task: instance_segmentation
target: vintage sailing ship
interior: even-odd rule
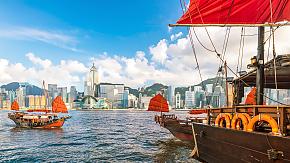
[[[59,117],[57,113],[68,113],[68,109],[63,101],[61,96],[57,96],[52,102],[51,109],[48,109],[46,99],[44,108],[36,109],[31,109],[24,111],[20,111],[20,109],[19,105],[15,99],[11,105],[11,110],[15,111],[14,112],[10,113],[8,113],[8,118],[9,118],[15,122],[16,126],[16,127],[25,128],[39,128],[46,129],[57,128],[61,128],[66,120],[72,117],[67,115]],[[43,91],[45,95],[45,98],[47,98],[47,93],[45,87],[44,80],[43,82]]]
[[[264,88],[279,89],[290,89],[290,55],[284,55],[276,56],[275,47],[273,43],[273,59],[264,64],[264,46],[265,42],[274,36],[276,29],[287,24],[290,19],[290,2],[287,0],[191,0],[187,10],[177,23],[169,26],[185,26],[190,28],[211,26],[222,27],[258,27],[258,51],[257,56],[251,59],[251,63],[249,66],[254,70],[242,75],[237,75],[233,81],[226,83],[233,86],[233,105],[221,108],[206,109],[207,115],[207,121],[202,123],[196,122],[191,123],[192,127],[193,141],[196,145],[191,155],[202,161],[209,162],[290,162],[290,153],[289,149],[290,145],[290,106],[274,100],[267,96],[264,92]],[[255,95],[255,102],[249,105],[241,104],[241,100],[244,95],[244,87],[251,87],[257,89],[251,93]],[[161,116],[157,118],[164,126],[169,125],[168,120],[172,117]],[[264,99],[276,101],[276,105],[265,105]],[[224,57],[214,49],[213,51],[222,62],[225,63]],[[270,37],[265,41],[265,28],[269,27]],[[180,6],[187,7],[182,1]],[[232,70],[227,65],[227,69]]]
[[[52,105],[52,110],[44,109],[33,109],[25,111],[19,111],[19,106],[17,102],[18,101],[14,101],[11,106],[11,110],[12,110],[16,111],[12,113],[8,113],[8,117],[15,122],[16,126],[16,127],[25,128],[43,128],[47,129],[54,128],[61,128],[66,120],[72,117],[70,116],[66,116],[58,117],[58,113],[68,113],[68,112],[67,108],[62,99],[61,96],[58,96],[53,100]]]

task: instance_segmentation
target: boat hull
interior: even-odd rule
[[[30,121],[26,121],[22,119],[18,118],[18,116],[14,114],[8,114],[8,117],[15,122],[16,126],[16,127],[23,128],[33,128],[44,129],[61,128],[63,125],[66,119],[72,118],[70,116],[60,117],[62,118],[53,119],[48,121],[40,122],[36,123],[38,122],[31,123]]]
[[[179,120],[174,114],[172,115],[167,115],[155,116],[155,122],[161,124],[159,125],[165,128],[171,132],[173,136],[180,140],[185,141],[192,142],[193,140],[192,130],[191,123],[185,120]]]
[[[196,154],[197,158],[202,161],[218,163],[216,162],[271,162],[290,162],[290,153],[289,149],[290,145],[290,141],[289,137],[275,136],[264,133],[251,132],[247,132],[236,130],[229,129],[210,126],[205,124],[197,123],[193,123],[198,152]]]
[[[191,127],[190,123],[184,123],[177,119],[171,119],[163,118],[163,120],[161,126],[162,126],[170,131],[174,136],[180,140],[185,141],[191,142],[193,141],[192,126]]]

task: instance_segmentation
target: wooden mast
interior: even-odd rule
[[[256,101],[257,105],[263,105],[263,101],[264,87],[264,33],[265,27],[258,27],[258,42],[257,65],[256,82],[257,91],[256,92]]]

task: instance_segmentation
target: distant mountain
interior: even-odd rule
[[[168,86],[158,83],[156,83],[151,86],[145,88],[143,93],[147,95],[148,96],[154,96],[157,92],[161,92],[168,88]]]
[[[129,93],[135,95],[137,98],[139,95],[139,91],[136,89],[131,88],[129,87],[125,87],[129,89]]]
[[[16,89],[18,89],[20,85],[19,84],[18,82],[14,82],[10,83],[6,85],[2,85],[1,88],[5,88],[5,90],[10,91],[16,91]]]
[[[25,83],[26,89],[26,94],[29,95],[41,95],[43,94],[43,90],[40,88],[36,86],[32,85],[28,83]],[[17,90],[20,86],[20,83],[18,82],[14,82],[10,83],[6,85],[2,85],[1,88],[5,88],[5,90],[10,91],[16,91],[16,88]]]

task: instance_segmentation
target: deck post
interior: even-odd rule
[[[264,89],[264,54],[264,35],[265,27],[258,27],[258,45],[257,64],[256,81],[256,104],[259,105],[263,105]]]
[[[280,123],[279,121],[280,125],[279,127],[280,127],[281,134],[284,136],[286,136],[287,132],[286,134],[286,126],[287,128],[286,123],[286,109],[284,107],[280,107],[279,109],[280,115]]]

